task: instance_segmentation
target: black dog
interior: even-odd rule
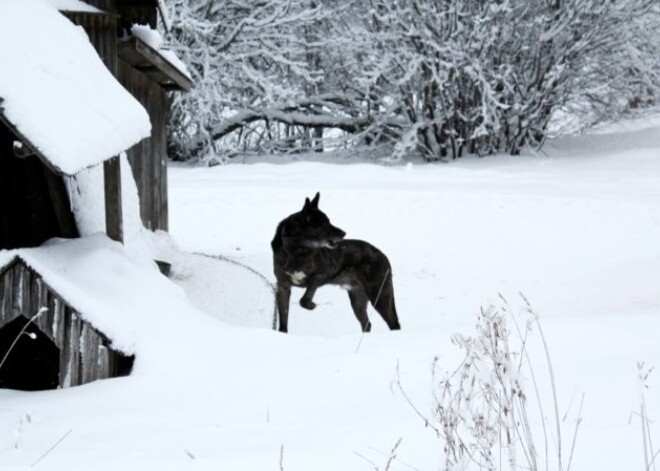
[[[379,250],[367,242],[356,240],[343,240],[345,232],[333,226],[325,214],[317,208],[320,196],[317,192],[313,200],[306,199],[303,210],[286,218],[278,225],[275,236],[271,244],[274,256],[274,270],[277,281],[277,302],[280,324],[278,329],[282,332],[287,332],[289,302],[292,285],[307,288],[299,303],[306,309],[314,309],[313,297],[318,287],[327,284],[335,284],[347,289],[353,310],[364,332],[368,332],[371,327],[367,314],[367,306],[370,302],[385,321],[391,330],[399,330],[400,326],[395,308],[391,266],[386,256]]]
[[[386,256],[378,249],[365,241],[344,239],[336,242],[334,248],[304,248],[304,244],[293,252],[284,268],[296,286],[306,286],[306,291],[300,301],[301,306],[310,310],[316,307],[313,298],[318,287],[327,284],[338,285],[347,290],[352,308],[364,332],[370,331],[371,325],[367,315],[367,306],[369,301],[392,330],[399,330],[400,326],[395,308],[391,266]]]
[[[306,198],[303,209],[299,212],[292,214],[278,224],[274,238],[271,243],[273,254],[274,273],[277,281],[277,305],[279,316],[279,332],[288,332],[288,316],[291,287],[294,281],[290,275],[285,272],[284,267],[289,261],[291,254],[301,248],[318,247],[331,247],[345,236],[345,232],[333,226],[326,215],[317,208],[320,196],[318,192],[312,201]]]

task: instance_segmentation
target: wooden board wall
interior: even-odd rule
[[[166,92],[157,84],[131,66],[118,59],[118,79],[127,90],[142,104],[149,114],[152,126],[151,137],[133,146],[127,153],[139,192],[141,217],[146,228],[153,230],[168,230],[167,170],[166,124],[168,108]]]
[[[86,31],[92,43],[108,68],[118,79],[123,86],[141,103],[148,112],[152,126],[151,138],[141,141],[126,152],[134,174],[139,193],[141,218],[146,228],[153,230],[168,230],[167,173],[167,155],[166,126],[168,107],[166,92],[161,86],[117,57],[117,32],[118,16],[112,14],[102,15],[79,13],[66,13],[75,24],[81,25]],[[143,0],[132,6],[153,10],[152,14],[156,14],[156,2],[152,0]],[[94,5],[114,11],[115,5],[114,0],[97,0]],[[121,2],[122,8],[128,8],[131,2]]]

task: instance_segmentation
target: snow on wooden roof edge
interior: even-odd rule
[[[80,0],[47,0],[48,2],[60,11],[74,12],[97,13],[104,13],[104,11],[94,6],[84,2]]]
[[[173,325],[195,317],[209,317],[198,311],[190,302],[182,289],[160,274],[155,265],[149,266],[132,258],[120,243],[113,241],[103,234],[96,234],[88,237],[73,239],[51,239],[39,247],[8,250],[0,250],[0,276],[4,274],[5,270],[18,260],[39,274],[46,284],[74,309],[87,322],[110,339],[113,348],[127,355],[139,354],[146,340],[154,335],[154,326],[166,323]]]
[[[4,99],[4,116],[53,167],[66,174],[72,175],[84,169],[98,164],[131,147],[151,133],[151,124],[146,110],[117,80],[105,67],[83,30],[72,23],[44,0],[1,0],[0,5],[0,63],[7,64],[0,75],[0,98]]]
[[[148,47],[161,57],[182,76],[184,80],[188,82],[187,84],[178,83],[182,90],[189,90],[192,84],[192,77],[185,64],[174,51],[171,51],[165,44],[163,38],[157,30],[153,29],[148,25],[142,25],[136,24],[131,27],[131,34],[136,38],[140,40]]]
[[[42,255],[44,249],[35,248],[0,250],[0,278],[4,277],[8,271],[17,264],[21,264],[36,273],[57,296],[77,313],[81,319],[90,324],[108,338],[116,349],[127,355],[135,355],[133,339],[123,338],[115,332],[107,332],[102,325],[99,325],[98,318],[99,314],[98,308],[87,300],[80,301],[81,297],[77,293],[76,286],[69,281],[66,276],[58,272],[57,264]],[[37,313],[22,313],[28,318]]]

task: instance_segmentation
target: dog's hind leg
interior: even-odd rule
[[[286,284],[278,283],[277,288],[277,293],[276,298],[279,317],[279,331],[283,333],[287,333],[288,329],[288,318],[289,306],[291,291],[291,286]]]
[[[349,297],[354,313],[360,324],[363,332],[369,332],[371,329],[371,324],[368,318],[367,312],[367,308],[369,300],[367,295],[363,288],[359,287],[353,287],[348,293]]]

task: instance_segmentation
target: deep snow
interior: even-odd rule
[[[585,406],[572,469],[614,470],[641,468],[643,453],[638,411],[637,361],[660,365],[660,288],[660,120],[650,120],[550,143],[542,154],[523,157],[469,158],[449,164],[382,167],[369,164],[336,165],[316,162],[234,165],[207,169],[178,166],[170,169],[171,235],[185,251],[224,255],[253,268],[272,280],[270,242],[278,221],[301,207],[305,197],[321,191],[321,207],[350,237],[368,240],[383,250],[392,261],[397,304],[403,330],[392,334],[373,316],[374,332],[362,338],[344,292],[328,286],[318,290],[316,311],[306,311],[295,305],[303,291],[294,292],[288,337],[271,331],[272,301],[268,287],[259,277],[234,265],[173,252],[173,279],[195,299],[172,307],[162,301],[181,289],[162,280],[150,282],[156,313],[136,314],[139,325],[163,312],[163,322],[146,331],[133,375],[66,390],[34,393],[0,391],[0,468],[10,470],[26,469],[70,430],[70,434],[34,467],[53,470],[157,470],[279,469],[290,470],[385,469],[390,449],[402,438],[392,469],[440,469],[442,445],[393,384],[398,374],[408,396],[423,414],[432,417],[431,362],[436,355],[444,368],[454,369],[462,354],[449,340],[454,332],[472,333],[475,316],[481,306],[500,305],[498,294],[504,295],[515,310],[522,305],[517,293],[524,292],[539,313],[552,354],[562,415],[585,392]],[[656,371],[649,379],[646,393],[651,420],[660,418],[660,382]],[[135,263],[130,280],[154,277],[154,268]],[[537,340],[530,346],[539,376],[546,370]],[[564,441],[570,433],[573,413],[564,426]],[[653,421],[654,437],[660,431]]]

